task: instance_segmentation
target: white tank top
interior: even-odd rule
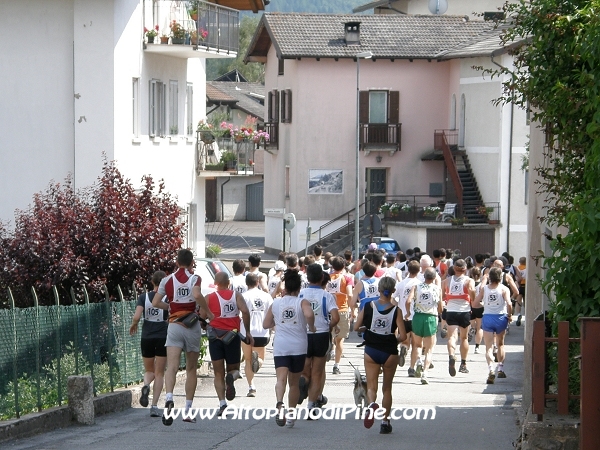
[[[483,298],[482,302],[484,306],[484,310],[483,314],[507,314],[507,305],[505,300],[502,294],[504,290],[508,289],[504,286],[500,284],[496,288],[492,289],[487,285],[483,287],[484,291]]]
[[[398,304],[401,309],[403,314],[403,319],[407,315],[406,306],[406,302],[411,290],[415,285],[419,284],[419,280],[415,277],[411,278],[406,278],[404,279],[396,285],[396,290],[394,296],[397,298]],[[412,320],[414,313],[414,302],[412,302],[409,320]]]
[[[270,295],[273,296],[274,293],[277,286],[281,280],[281,276],[279,275],[274,275],[269,278],[268,283],[268,290]]]
[[[416,298],[414,302],[414,311],[419,313],[433,315],[438,315],[438,310],[437,305],[441,300],[441,293],[439,287],[434,283],[427,284],[425,283],[417,284],[416,293]]]
[[[371,305],[373,312],[372,320],[371,321],[370,331],[376,334],[381,335],[387,335],[391,334],[392,327],[393,323],[394,313],[398,307],[394,306],[387,314],[383,314],[378,311],[375,301],[372,301]]]
[[[150,301],[148,293],[146,292],[145,302],[144,317],[144,321],[155,322],[165,322],[166,320],[164,317],[165,315],[163,310],[152,306],[152,302]]]
[[[307,351],[307,324],[301,306],[301,299],[297,297],[287,295],[274,300],[272,307],[272,311],[276,327],[276,338],[273,344],[273,356],[305,355]]]
[[[215,293],[219,301],[221,313],[219,318],[235,318],[240,316],[240,312],[237,305],[235,292],[232,296],[230,300],[227,300],[222,297],[216,291]]]
[[[242,274],[238,275],[236,275],[231,278],[231,285],[233,290],[242,294],[248,290],[245,280],[245,276]]]
[[[192,289],[195,284],[197,279],[197,275],[193,275],[189,277],[186,283],[180,283],[177,279],[173,274],[172,278],[173,286],[173,303],[185,303],[196,302],[192,295]]]
[[[270,295],[258,288],[253,288],[242,294],[248,308],[250,315],[250,330],[253,337],[269,337],[269,329],[263,329],[263,323],[264,317],[273,300]],[[240,328],[240,333],[245,336],[246,334],[244,325],[242,321]]]

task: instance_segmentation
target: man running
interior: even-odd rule
[[[343,346],[344,340],[349,332],[350,314],[348,302],[352,295],[352,288],[350,284],[352,280],[349,280],[344,272],[345,264],[341,257],[334,257],[331,261],[333,271],[330,275],[331,279],[326,286],[327,291],[335,296],[339,316],[338,329],[334,336],[335,354],[334,358],[335,360],[332,374],[338,374],[342,373],[339,367],[343,350]]]
[[[466,262],[462,259],[458,259],[453,263],[454,275],[448,277],[442,284],[442,288],[446,302],[446,320],[448,327],[448,342],[447,344],[449,356],[449,373],[453,378],[456,374],[456,370],[455,366],[456,360],[455,356],[457,333],[459,329],[459,344],[461,359],[461,363],[459,368],[459,372],[464,373],[469,373],[466,363],[469,348],[468,339],[468,330],[470,325],[471,313],[471,303],[475,296],[475,290],[473,280],[465,275],[466,271]]]
[[[171,426],[174,418],[168,416],[174,407],[173,392],[175,385],[177,371],[182,351],[185,351],[186,361],[186,381],[185,386],[186,400],[185,409],[186,413],[191,407],[197,384],[197,363],[200,349],[201,327],[197,320],[191,320],[188,326],[183,320],[187,318],[194,318],[197,308],[201,314],[210,319],[214,317],[208,308],[206,301],[201,292],[201,278],[194,274],[195,263],[193,253],[187,249],[183,249],[178,252],[176,262],[178,269],[175,273],[162,279],[152,302],[153,308],[165,309],[169,311],[169,323],[165,345],[167,349],[167,368],[165,374],[166,402],[165,401],[166,417],[163,413],[162,421],[164,425]],[[186,414],[185,421],[194,423],[195,419],[188,418]],[[166,295],[168,303],[161,301]]]
[[[408,268],[408,277],[396,284],[394,296],[398,305],[401,309],[407,336],[407,339],[400,344],[399,366],[402,367],[405,365],[405,358],[409,347],[411,347],[410,366],[408,370],[408,377],[415,377],[415,365],[419,357],[419,347],[421,346],[416,345],[415,338],[412,331],[412,324],[414,308],[407,310],[406,306],[409,299],[409,295],[413,292],[413,287],[420,283],[417,277],[421,267],[417,261],[410,261],[407,266]]]

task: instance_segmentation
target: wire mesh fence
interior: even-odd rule
[[[8,419],[66,403],[66,388],[68,375],[92,375],[95,394],[110,392],[117,388],[142,381],[144,371],[140,348],[141,331],[130,337],[129,329],[136,306],[135,288],[130,298],[125,298],[118,288],[118,298],[111,299],[105,288],[105,301],[100,303],[90,303],[86,288],[82,288],[80,292],[71,291],[72,304],[62,306],[55,288],[56,306],[38,306],[36,292],[32,290],[34,306],[27,308],[15,308],[11,292],[8,288],[9,309],[0,309],[0,419]]]

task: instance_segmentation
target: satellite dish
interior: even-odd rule
[[[428,7],[429,7],[429,11],[433,14],[443,14],[447,11],[448,7],[448,3],[447,0],[429,0]]]
[[[283,217],[285,224],[285,228],[287,231],[291,231],[296,225],[296,219],[294,214],[292,213],[287,213],[283,215]]]

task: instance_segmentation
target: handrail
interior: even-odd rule
[[[451,177],[461,209],[462,209],[463,197],[463,188],[458,171],[457,166],[449,146],[445,131],[443,130],[435,130],[434,139],[434,150],[442,150],[445,162]]]
[[[345,217],[345,216],[348,217],[348,224],[351,222],[349,218],[350,214],[354,212],[356,208],[352,208],[352,209],[345,212],[331,220],[322,225],[315,231],[310,234],[312,235],[319,234],[319,242],[321,239],[321,231],[325,228],[339,220]],[[367,202],[364,202],[359,205],[359,215],[360,213],[360,207],[364,206]],[[342,228],[344,227],[339,227]]]

